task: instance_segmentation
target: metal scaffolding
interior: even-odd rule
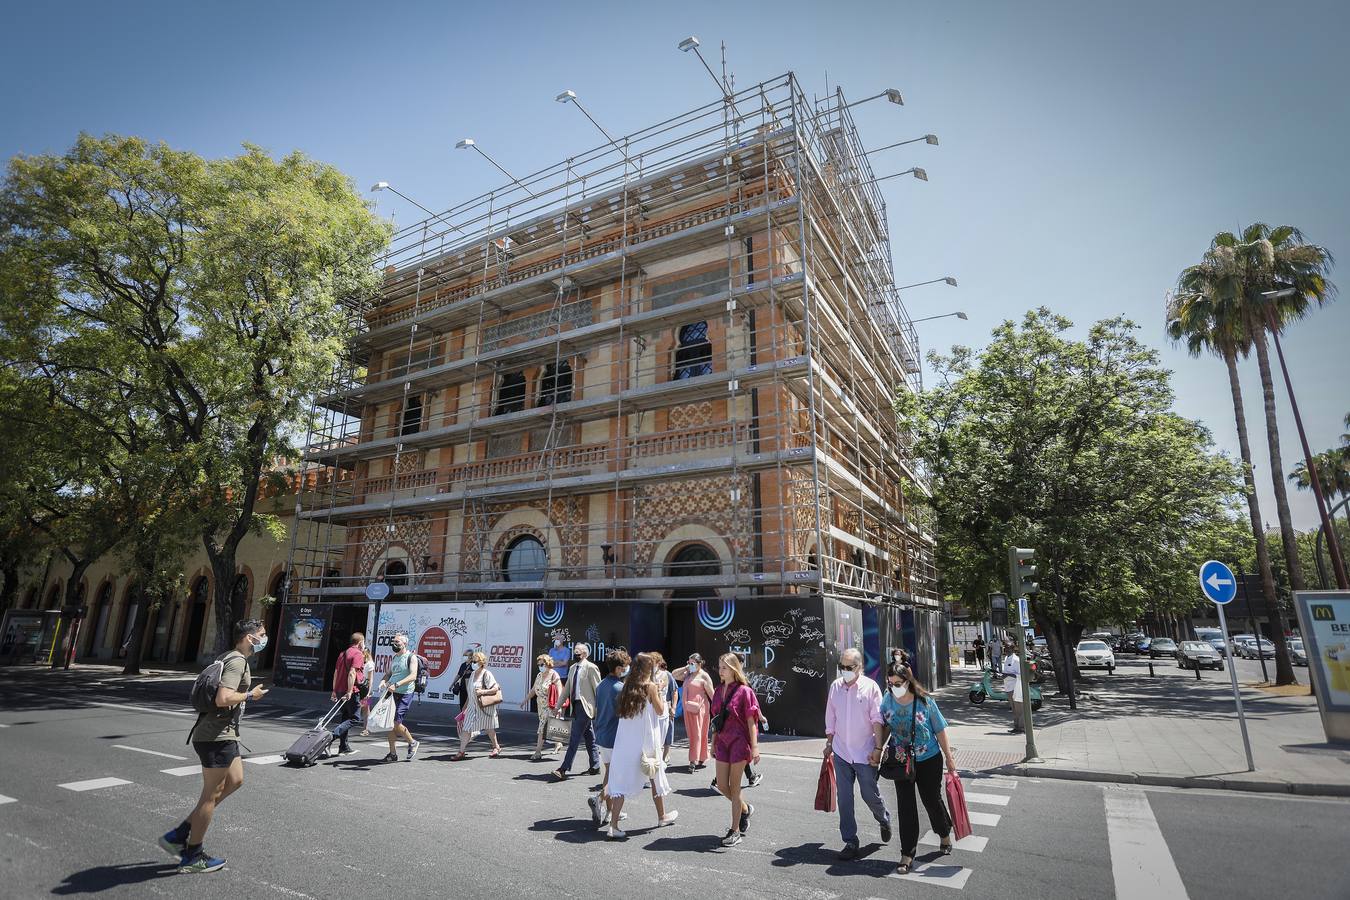
[[[920,389],[917,339],[894,284],[886,211],[842,91],[810,102],[789,73],[548,166],[398,232],[387,256],[382,292],[351,308],[349,349],[320,398],[303,456],[310,476],[299,496],[291,561],[293,600],[358,600],[370,580],[385,580],[396,599],[662,600],[695,592],[722,597],[820,594],[853,602],[936,601],[931,534],[902,486],[927,490],[893,406],[896,391]]]

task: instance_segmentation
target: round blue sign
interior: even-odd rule
[[[1206,561],[1200,568],[1199,573],[1202,593],[1211,601],[1217,604],[1226,604],[1232,601],[1236,595],[1236,579],[1231,569],[1224,563],[1214,560]]]

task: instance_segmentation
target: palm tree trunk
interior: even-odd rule
[[[1295,533],[1293,527],[1284,480],[1284,471],[1280,448],[1273,382],[1265,332],[1259,328],[1255,330],[1254,338],[1262,386],[1271,472],[1284,553],[1291,590],[1303,590],[1304,586]],[[1295,684],[1296,682],[1285,639],[1284,619],[1278,595],[1269,592],[1266,598],[1267,612],[1272,632],[1271,639],[1275,647],[1276,685]]]
[[[1272,608],[1278,613],[1278,600],[1265,532],[1255,485],[1249,439],[1235,352],[1224,352],[1224,360],[1227,367],[1234,407],[1235,421],[1243,468],[1244,488],[1246,495],[1251,527],[1256,547],[1257,562],[1268,610]],[[1283,666],[1277,649],[1276,671],[1278,684],[1290,684],[1295,682],[1292,666],[1289,660],[1287,651],[1283,653]],[[1283,646],[1283,631],[1281,618],[1280,637],[1280,642],[1277,647]]]

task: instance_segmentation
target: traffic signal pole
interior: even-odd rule
[[[1024,762],[1040,762],[1034,736],[1033,711],[1031,702],[1030,664],[1028,643],[1026,637],[1027,626],[1023,624],[1019,616],[1016,626],[1021,673],[1020,686],[1022,701],[1023,728],[1026,746]],[[1036,573],[1034,562],[1035,550],[1013,547],[1008,550],[1010,591],[1011,599],[1015,601],[1039,591],[1039,586],[1033,579]]]

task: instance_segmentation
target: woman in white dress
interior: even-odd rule
[[[496,734],[498,723],[497,707],[501,698],[500,685],[486,666],[486,656],[481,652],[475,652],[471,658],[472,671],[469,682],[463,721],[459,726],[460,750],[452,759],[456,761],[465,759],[468,742],[479,733],[486,731],[493,747],[488,756],[496,758],[500,753],[500,746]],[[494,699],[498,702],[485,707],[482,701]]]
[[[654,679],[655,661],[650,654],[640,653],[634,659],[617,704],[618,725],[608,775],[608,791],[611,811],[608,835],[609,839],[622,839],[627,835],[617,827],[625,799],[638,796],[650,786],[658,815],[658,827],[673,824],[678,815],[677,811],[666,812],[664,797],[671,793],[663,758],[663,731],[666,713],[664,700]]]

